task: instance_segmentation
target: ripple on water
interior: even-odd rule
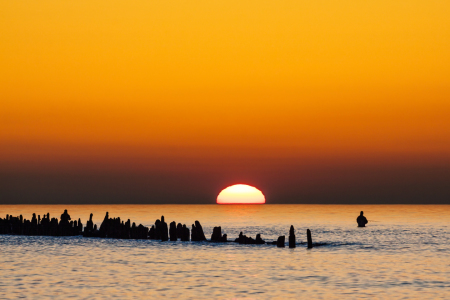
[[[1,251],[0,264],[0,298],[52,298],[121,299],[162,298],[207,299],[256,298],[305,298],[324,299],[348,297],[369,298],[449,298],[450,276],[450,246],[450,236],[445,219],[450,211],[410,207],[389,208],[390,215],[384,216],[381,208],[364,207],[365,213],[373,215],[378,222],[364,229],[354,227],[354,213],[348,214],[349,209],[359,212],[359,207],[301,206],[280,206],[252,208],[250,212],[241,211],[234,215],[232,208],[219,208],[212,206],[181,207],[176,206],[122,207],[125,212],[138,211],[129,218],[149,225],[148,219],[157,219],[163,212],[168,220],[174,220],[189,224],[185,216],[194,216],[202,222],[206,235],[210,235],[214,226],[221,225],[231,240],[241,232],[253,236],[260,232],[265,240],[275,240],[278,235],[287,235],[291,223],[296,229],[297,249],[279,249],[271,245],[251,245],[168,242],[164,243],[146,240],[126,240],[68,237],[32,237],[0,236]],[[314,243],[321,243],[320,247],[307,251],[305,230],[311,228]],[[72,217],[86,219],[73,207],[70,211]],[[417,220],[412,223],[408,218],[408,208]],[[110,216],[120,216],[120,212],[109,208]],[[92,208],[80,207],[83,214]],[[94,212],[94,220],[102,215],[98,212]],[[157,211],[151,218],[149,212]]]

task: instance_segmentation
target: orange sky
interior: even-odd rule
[[[10,172],[33,172],[37,170],[103,172],[166,172],[168,177],[184,175],[198,182],[222,168],[229,170],[226,178],[217,178],[217,188],[234,183],[238,178],[270,187],[270,177],[258,182],[260,172],[290,174],[292,166],[315,168],[328,172],[327,166],[367,166],[388,168],[395,165],[400,173],[413,166],[430,167],[450,166],[450,2],[446,1],[260,1],[72,1],[43,0],[39,1],[1,1],[0,7],[0,173],[11,180]],[[298,188],[293,178],[291,183],[273,183],[292,192]],[[323,174],[314,184],[335,182]],[[13,194],[14,188],[6,187],[4,194]],[[273,188],[274,197],[278,195],[278,188]],[[305,178],[303,173],[294,178]]]

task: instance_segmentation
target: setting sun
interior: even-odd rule
[[[265,204],[265,197],[261,191],[254,187],[248,185],[242,184],[237,184],[228,187],[222,190],[219,194],[217,198],[217,203],[220,204]]]

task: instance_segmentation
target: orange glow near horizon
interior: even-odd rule
[[[217,204],[265,204],[265,197],[261,191],[254,187],[248,185],[242,184],[237,184],[228,187],[222,190],[219,194],[217,198]]]
[[[198,195],[213,203],[224,182],[253,182],[270,196],[270,203],[277,201],[276,196],[284,193],[287,200],[336,192],[329,186],[348,181],[348,189],[340,188],[343,194],[355,187],[355,197],[361,197],[363,182],[374,184],[366,190],[389,191],[394,187],[409,189],[413,178],[425,178],[417,192],[435,194],[434,184],[445,194],[448,189],[440,180],[447,177],[450,166],[450,1],[434,0],[325,1],[269,0],[186,1],[46,0],[0,1],[0,187],[0,199],[19,199],[19,191],[29,191],[30,198],[43,198],[60,191],[62,199],[85,188],[80,199],[100,189],[97,199],[110,189],[112,196],[133,191],[143,199],[166,196],[169,200]],[[84,184],[74,185],[76,175]],[[47,186],[50,192],[38,194]],[[47,175],[49,184],[41,183]]]

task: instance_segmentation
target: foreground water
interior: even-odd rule
[[[100,225],[107,210],[111,216],[150,226],[163,214],[168,222],[192,224],[196,219],[201,222],[208,240],[214,226],[220,226],[230,239],[236,238],[240,231],[253,237],[259,232],[266,241],[276,240],[279,235],[288,235],[289,225],[295,225],[298,245],[296,249],[280,248],[270,245],[240,245],[233,243],[221,244],[186,242],[160,242],[148,240],[124,240],[70,237],[33,237],[0,235],[0,298],[12,299],[21,298],[83,298],[90,299],[129,298],[236,299],[301,298],[327,299],[336,298],[378,298],[399,299],[410,298],[441,299],[450,298],[450,206],[417,206],[287,205],[226,206],[212,205],[133,205],[27,206],[2,205],[0,214],[24,215],[29,220],[33,212],[59,217],[66,207],[73,220],[80,218],[84,224],[92,211],[96,225]],[[307,228],[311,229],[314,242],[326,244],[307,251],[305,244]],[[355,219],[362,209],[370,222],[366,228],[357,228]]]

